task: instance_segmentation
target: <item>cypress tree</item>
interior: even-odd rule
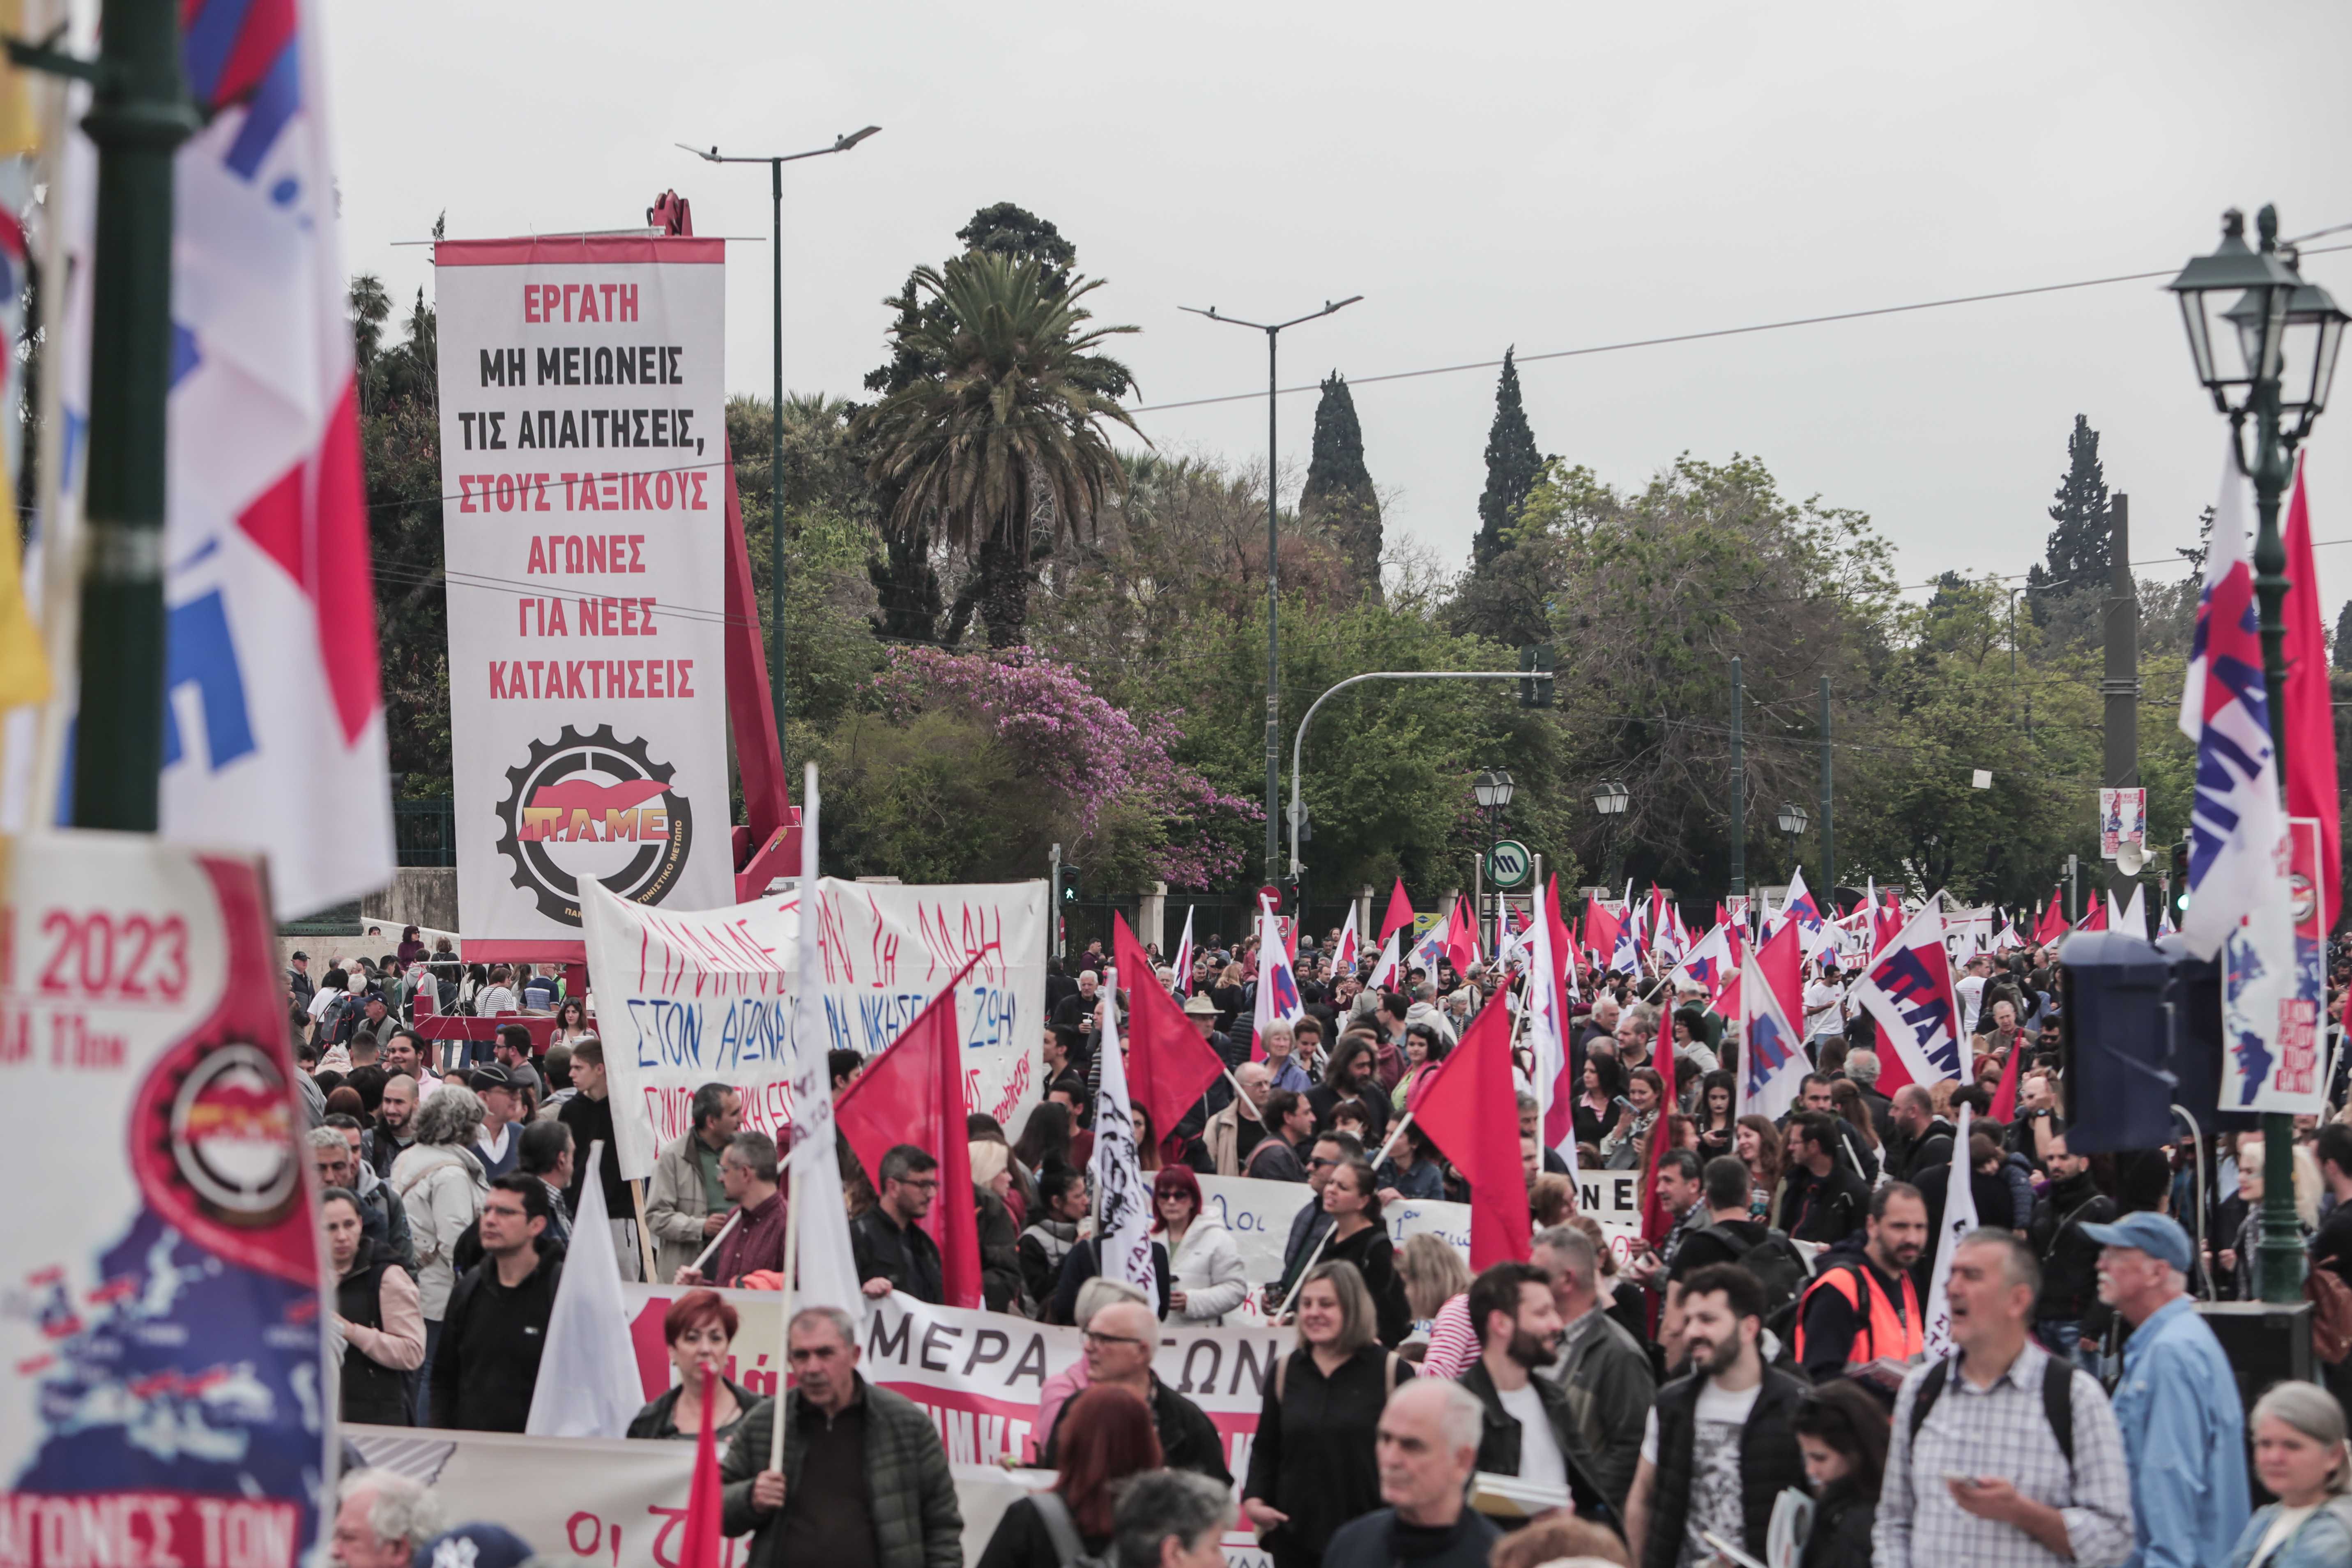
[[[1332,535],[1366,596],[1377,603],[1381,595],[1380,563],[1382,542],[1382,521],[1378,499],[1365,463],[1361,432],[1349,388],[1337,371],[1323,382],[1315,421],[1311,458],[1300,501],[1300,518],[1307,525],[1322,528]]]
[[[2054,525],[2046,542],[2047,565],[2032,566],[2027,578],[2033,588],[2054,587],[2065,598],[2085,591],[2104,593],[2111,563],[2108,491],[2098,453],[2099,435],[2079,413],[2068,441],[2069,469],[2056,490],[2048,514]],[[2039,594],[2033,595],[2036,624],[2045,623],[2051,607]]]
[[[1479,503],[1480,528],[1474,542],[1474,565],[1482,568],[1505,548],[1505,532],[1538,479],[1543,461],[1524,413],[1519,383],[1514,361],[1515,348],[1507,351],[1498,383],[1496,409],[1486,451],[1487,481]]]
[[[2333,641],[2333,668],[2341,670],[2352,670],[2352,600],[2347,600],[2339,616],[2335,630]]]

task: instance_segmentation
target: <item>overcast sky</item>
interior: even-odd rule
[[[1255,461],[1266,440],[1263,337],[1179,312],[1182,304],[1280,321],[1354,293],[1364,302],[1285,335],[1283,384],[1308,386],[1333,367],[1353,378],[1827,313],[2171,268],[2214,245],[2221,209],[2277,202],[2287,236],[2352,221],[2351,9],[2338,4],[1805,4],[1069,6],[471,4],[326,0],[347,266],[380,272],[400,299],[431,284],[425,238],[441,211],[452,238],[625,226],[668,187],[691,199],[698,234],[766,237],[771,220],[766,169],[707,165],[673,142],[757,153],[810,149],[871,121],[885,132],[852,153],[786,169],[786,386],[848,395],[885,355],[883,297],[915,263],[941,261],[976,207],[1010,200],[1054,221],[1076,246],[1102,319],[1144,329],[1120,343],[1149,405],[1256,391],[1255,400],[1139,416],[1155,444]],[[2099,428],[2109,485],[2132,495],[2135,558],[2170,555],[2216,491],[2225,427],[2194,382],[2172,300],[2150,281],[1527,366],[1524,395],[1539,446],[1633,487],[1680,454],[1760,457],[1791,494],[1866,510],[1895,544],[1906,583],[1945,570],[2021,572],[2040,554],[2074,414]],[[1398,498],[1387,521],[1458,561],[1475,531],[1496,373],[1480,369],[1359,389],[1369,468]],[[764,395],[770,385],[771,261],[765,242],[730,247],[728,384]],[[2315,534],[2352,540],[2352,377],[2312,447]],[[2352,589],[2352,544],[2319,551],[2328,621]],[[1305,458],[1313,392],[1281,399],[1284,451]],[[2305,272],[2352,300],[2351,253],[2309,258]]]

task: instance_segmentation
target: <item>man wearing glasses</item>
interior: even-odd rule
[[[877,1204],[852,1222],[850,1229],[855,1265],[866,1297],[883,1298],[897,1290],[930,1304],[943,1303],[941,1257],[937,1245],[917,1224],[928,1214],[940,1190],[939,1163],[933,1155],[912,1144],[898,1144],[885,1153],[878,1174],[880,1194]]]
[[[1193,1471],[1228,1488],[1232,1483],[1221,1437],[1213,1423],[1195,1404],[1164,1385],[1151,1369],[1160,1343],[1160,1324],[1150,1308],[1139,1301],[1117,1301],[1096,1311],[1081,1336],[1089,1387],[1107,1384],[1123,1387],[1143,1400],[1150,1409],[1167,1468]],[[1059,1430],[1072,1402],[1063,1405],[1039,1459],[1042,1466],[1054,1468]]]

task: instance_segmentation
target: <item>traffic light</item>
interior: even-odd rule
[[[2168,900],[2174,930],[2179,930],[2184,925],[2189,901],[2189,839],[2185,837],[2170,847],[2170,881]]]
[[[1065,865],[1061,870],[1060,901],[1066,906],[1075,905],[1079,902],[1083,889],[1083,876],[1081,868],[1074,865]]]
[[[1540,672],[1546,679],[1524,679],[1519,681],[1519,705],[1525,709],[1549,709],[1554,707],[1554,680],[1549,678],[1554,667],[1554,648],[1549,645],[1523,645],[1519,649],[1519,668],[1524,672]]]

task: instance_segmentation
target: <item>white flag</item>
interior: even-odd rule
[[[601,1180],[583,1183],[581,1206],[548,1324],[541,1363],[524,1431],[533,1436],[621,1438],[645,1401]],[[600,1139],[588,1150],[583,1169],[599,1171],[604,1144]]]
[[[1096,1191],[1096,1231],[1098,1274],[1139,1286],[1156,1312],[1160,1305],[1150,1233],[1152,1209],[1150,1186],[1142,1179],[1125,1078],[1125,1064],[1119,1042],[1115,969],[1104,983],[1106,1026],[1101,1045],[1099,1083],[1090,1172]]]
[[[1948,1281],[1958,1242],[1978,1227],[1978,1217],[1970,1182],[1971,1167],[1969,1155],[1970,1109],[1964,1101],[1956,1131],[1941,1231],[1938,1237],[1923,1331],[1923,1349],[1930,1362],[1948,1356],[1953,1350],[1948,1297]]]
[[[863,1305],[840,1188],[828,1054],[830,1037],[824,1016],[821,987],[824,968],[819,901],[819,800],[816,768],[810,763],[805,770],[793,1024],[792,1123],[789,1129],[791,1172],[802,1179],[791,1196],[802,1205],[797,1218],[797,1292],[794,1307],[835,1307],[857,1319]]]
[[[1366,990],[1395,989],[1402,977],[1401,944],[1404,935],[1404,929],[1401,928],[1388,937],[1366,983]]]

